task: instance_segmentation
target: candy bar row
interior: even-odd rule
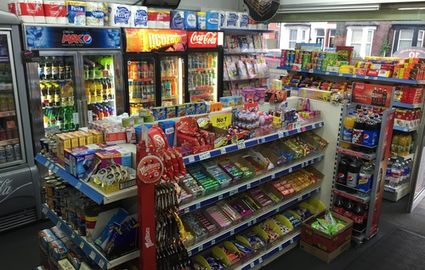
[[[301,170],[278,179],[265,185],[247,191],[233,196],[221,201],[214,205],[197,211],[186,214],[182,218],[184,229],[180,230],[186,233],[181,234],[183,243],[187,246],[211,236],[220,231],[250,218],[259,213],[263,212],[295,194],[319,182],[322,175],[312,168]]]
[[[292,232],[298,229],[302,222],[323,209],[321,206],[317,208],[318,204],[323,205],[321,202],[314,199],[301,203],[292,209],[276,215],[237,235],[228,240],[223,242],[192,258],[195,269],[223,269],[231,267],[236,267],[242,264],[246,261],[258,255],[262,252],[266,252],[272,245],[287,236]]]

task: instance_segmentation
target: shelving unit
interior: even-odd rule
[[[244,149],[253,147],[262,144],[270,142],[286,137],[302,133],[307,131],[316,129],[320,128],[324,126],[324,121],[316,121],[314,122],[308,123],[295,127],[287,129],[282,129],[267,135],[251,139],[238,141],[238,143],[229,145],[219,148],[197,154],[191,155],[184,157],[184,162],[186,165],[190,164],[211,158],[216,157],[237,151]]]
[[[82,250],[84,254],[94,262],[102,269],[110,269],[132,260],[139,257],[139,251],[135,251],[117,258],[111,260],[107,259],[103,253],[95,246],[84,237],[79,235],[79,233],[75,231],[61,218],[44,203],[42,206],[42,213],[47,216],[56,227],[62,231],[68,236],[70,240]]]
[[[189,256],[192,256],[214,245],[219,242],[228,238],[270,217],[291,207],[304,200],[310,198],[314,194],[320,191],[320,186],[316,186],[293,196],[279,203],[265,209],[261,212],[253,216],[243,220],[237,224],[223,230],[206,239],[195,244],[187,248]]]
[[[105,193],[96,187],[89,183],[81,180],[75,177],[68,172],[61,166],[55,162],[47,158],[40,154],[36,154],[35,160],[42,166],[50,170],[57,175],[62,178],[62,180],[66,182],[84,194],[95,202],[99,204],[107,204],[121,200],[127,198],[133,197],[137,195],[137,187],[135,186],[119,191],[109,194]]]

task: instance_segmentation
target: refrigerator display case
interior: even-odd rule
[[[184,100],[185,86],[185,74],[184,55],[177,55],[169,56],[162,54],[159,57],[160,66],[161,70],[160,74],[161,88],[161,106],[169,106],[183,104],[185,99]]]
[[[188,33],[188,97],[187,101],[193,102],[202,101],[218,101],[219,97],[223,95],[221,93],[223,74],[222,67],[222,58],[223,32],[194,31]]]
[[[128,103],[129,111],[131,115],[136,113],[142,108],[148,108],[156,106],[156,67],[156,62],[154,57],[148,57],[144,58],[140,57],[126,57],[127,63],[127,75]]]
[[[181,104],[185,102],[187,70],[186,65],[187,59],[186,50],[187,38],[186,31],[170,29],[141,29],[129,28],[124,30],[126,46],[124,59],[127,63],[125,73],[126,77],[125,81],[127,90],[126,97],[126,102],[128,110],[131,114],[135,114],[142,108],[150,108],[158,106],[168,106]]]
[[[31,131],[28,127],[30,123],[30,114],[28,109],[27,96],[25,85],[23,66],[21,54],[20,37],[20,20],[14,15],[0,11],[0,232],[9,229],[35,221],[41,216],[40,210],[40,198],[37,169],[34,164]]]
[[[33,113],[32,122],[33,138],[36,150],[40,149],[40,139],[58,132],[70,131],[87,126],[93,121],[124,112],[122,64],[121,43],[120,37],[121,33],[119,28],[95,28],[61,27],[41,25],[24,24],[24,42],[27,50],[37,51],[40,58],[27,63],[27,81],[29,86],[30,106]]]

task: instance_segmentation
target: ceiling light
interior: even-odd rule
[[[414,10],[425,10],[425,7],[402,7],[398,8],[399,11]]]

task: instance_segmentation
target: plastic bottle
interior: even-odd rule
[[[363,132],[364,128],[363,119],[359,117],[357,117],[353,127],[352,138],[352,143],[359,144],[359,145],[363,144]]]
[[[373,166],[371,163],[367,162],[365,163],[364,163],[360,170],[358,180],[357,189],[364,191],[366,191],[370,190],[372,182],[373,176],[372,178],[373,172]]]
[[[358,187],[357,186],[360,169],[361,165],[358,159],[353,159],[349,164],[348,166],[346,182],[347,182],[347,186],[354,188]]]
[[[338,167],[337,180],[338,183],[345,185],[347,184],[347,179],[348,161],[345,159],[341,159],[341,160]]]
[[[352,115],[350,113],[350,115],[345,117],[344,119],[343,126],[344,124],[343,132],[342,136],[344,141],[352,141],[352,138],[353,130],[356,118]]]

